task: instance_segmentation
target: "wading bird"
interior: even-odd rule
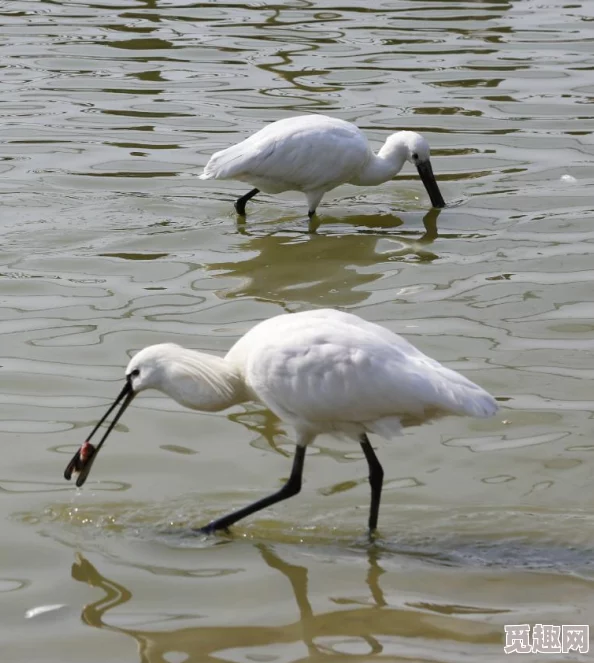
[[[169,344],[151,345],[139,351],[127,365],[124,388],[65,469],[65,478],[69,480],[74,472],[78,472],[77,487],[84,483],[101,446],[135,396],[146,389],[157,389],[186,407],[211,413],[250,400],[261,402],[280,418],[295,428],[297,445],[290,477],[280,490],[241,509],[214,520],[200,530],[205,533],[227,528],[243,518],[300,492],[306,448],[321,433],[339,434],[358,441],[368,463],[371,500],[368,524],[370,533],[376,531],[384,471],[366,435],[371,432],[390,439],[403,428],[450,414],[483,417],[495,414],[498,405],[490,394],[461,375],[425,355],[403,338],[381,326],[366,321],[355,315],[328,309],[278,315],[259,323],[241,337],[223,358]],[[119,409],[96,447],[89,442],[98,429],[119,404]]]
[[[236,145],[215,153],[204,168],[201,179],[228,179],[241,181],[255,187],[236,201],[234,205],[238,214],[244,216],[246,203],[260,191],[273,194],[288,191],[302,191],[307,197],[309,218],[313,216],[325,193],[345,183],[361,186],[376,186],[394,178],[407,160],[416,167],[434,207],[441,208],[446,206],[435,179],[431,165],[429,143],[419,134],[408,130],[391,134],[377,154],[373,153],[364,134],[357,126],[343,120],[322,115],[305,115],[275,121]]]

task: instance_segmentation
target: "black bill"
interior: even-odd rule
[[[420,177],[430,198],[433,207],[438,208],[443,208],[446,204],[441,194],[434,175],[430,161],[426,160],[418,163],[417,168]]]
[[[66,480],[70,480],[73,473],[79,473],[75,485],[80,488],[86,481],[95,458],[104,442],[135,396],[130,381],[126,381],[125,385],[115,401],[94,428],[83,445],[75,454],[70,462],[65,469],[64,476]],[[121,402],[121,406],[100,441],[95,447],[89,443],[90,441],[100,427],[113,411]]]

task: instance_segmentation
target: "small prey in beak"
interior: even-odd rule
[[[90,462],[96,452],[96,447],[87,440],[83,444],[78,451],[77,451],[65,470],[64,475],[67,480],[71,479],[72,474],[80,474],[86,467],[85,478],[90,468]]]
[[[135,396],[130,379],[127,379],[123,389],[106,413],[96,425],[87,439],[77,451],[65,469],[64,476],[66,480],[70,480],[73,474],[78,474],[76,481],[76,486],[81,487],[85,482],[88,476],[93,463],[100,449],[119,419]],[[121,405],[107,430],[96,447],[90,441],[100,427],[113,411],[121,402]]]

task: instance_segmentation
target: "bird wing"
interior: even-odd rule
[[[322,317],[308,316],[304,325],[279,326],[277,335],[266,334],[266,342],[249,353],[246,369],[246,379],[251,389],[270,409],[299,428],[341,429],[348,422],[362,424],[369,430],[374,430],[373,422],[384,419],[397,419],[403,425],[420,422],[444,414],[464,414],[489,417],[497,408],[494,399],[485,391],[458,373],[447,368],[422,353],[404,339],[376,325],[355,319],[358,323]]]
[[[303,190],[328,189],[346,181],[365,164],[371,153],[366,137],[356,126],[335,118],[313,115],[281,120],[269,125],[240,143],[213,154],[200,178],[207,179],[239,179],[253,184],[264,183],[262,187],[266,191],[266,183],[276,183],[280,190]]]

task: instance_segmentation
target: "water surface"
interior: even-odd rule
[[[3,543],[0,559],[0,639],[3,661],[58,663],[313,661],[503,661],[504,623],[592,623],[594,530],[592,505],[594,294],[593,253],[594,8],[591,3],[446,1],[253,3],[13,0],[2,7],[0,154],[1,442],[0,503]],[[168,340],[220,354],[259,319],[316,306],[341,307],[402,333],[424,351],[483,385],[501,400],[501,415],[490,420],[448,419],[413,430],[394,442],[373,441],[387,473],[378,541],[370,546],[364,534],[368,501],[367,468],[359,449],[324,436],[308,454],[302,495],[237,525],[231,538],[191,537],[189,529],[275,489],[289,472],[293,432],[254,403],[216,415],[187,412],[158,394],[144,394],[126,414],[80,493],[62,479],[63,467],[117,391],[129,356],[144,345]],[[342,187],[326,197],[316,229],[309,228],[301,195],[259,196],[249,203],[249,219],[238,223],[231,202],[246,189],[233,182],[202,182],[196,177],[210,154],[276,119],[307,112],[327,113],[358,123],[376,146],[400,127],[420,131],[429,139],[446,210],[429,212],[426,192],[410,166],[392,183],[375,188]],[[576,654],[546,660],[584,660]]]

